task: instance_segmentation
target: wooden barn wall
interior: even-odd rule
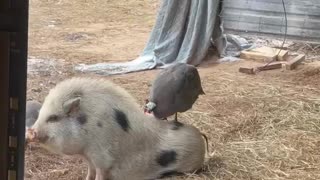
[[[223,8],[221,14],[224,24],[224,28],[227,32],[230,31],[242,33],[253,33],[275,35],[283,35],[285,31],[285,20],[283,11],[282,0],[223,0]],[[320,41],[320,0],[285,0],[285,2],[288,20],[288,36],[295,38],[310,39]]]

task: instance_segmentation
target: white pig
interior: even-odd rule
[[[130,94],[120,87],[104,79],[92,78],[71,78],[60,83],[50,91],[43,104],[36,122],[28,132],[28,139],[31,141],[37,141],[45,147],[50,150],[57,153],[69,155],[80,155],[88,161],[88,171],[87,180],[103,180],[107,179],[120,180],[130,179],[130,180],[153,179],[175,172],[191,172],[201,168],[204,161],[205,147],[201,134],[195,127],[177,122],[173,123],[158,121],[153,117],[144,115],[136,101]]]

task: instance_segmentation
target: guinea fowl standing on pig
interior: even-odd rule
[[[133,97],[123,89],[108,81],[102,79],[80,78],[74,78],[63,81],[50,91],[43,104],[36,122],[28,132],[28,139],[31,141],[37,141],[45,147],[50,150],[57,153],[69,155],[80,155],[88,161],[88,171],[87,180],[103,180],[107,179],[120,180],[130,180],[153,179],[175,172],[192,172],[202,167],[204,161],[205,149],[204,141],[199,130],[190,125],[184,125],[181,123],[169,123],[161,121],[156,121],[153,117],[145,116]]]
[[[165,119],[169,116],[175,114],[175,121],[177,121],[177,112],[184,112],[190,109],[198,98],[199,95],[205,94],[202,88],[200,77],[197,69],[195,66],[184,63],[177,63],[162,70],[157,76],[152,85],[149,99],[146,100],[144,111],[150,113],[152,112],[155,117],[159,119]]]

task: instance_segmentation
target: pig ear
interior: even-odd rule
[[[78,98],[75,98],[68,100],[67,101],[63,103],[63,110],[66,114],[70,114],[71,113],[79,110],[80,106],[80,102],[81,98],[80,97],[76,97]]]

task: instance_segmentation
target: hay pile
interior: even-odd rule
[[[300,70],[294,74],[295,79],[293,80],[297,83],[303,85],[310,85],[319,87],[320,85],[320,80],[319,82],[320,76],[320,62],[318,61],[314,61],[316,62],[308,63],[303,67],[298,69]]]

